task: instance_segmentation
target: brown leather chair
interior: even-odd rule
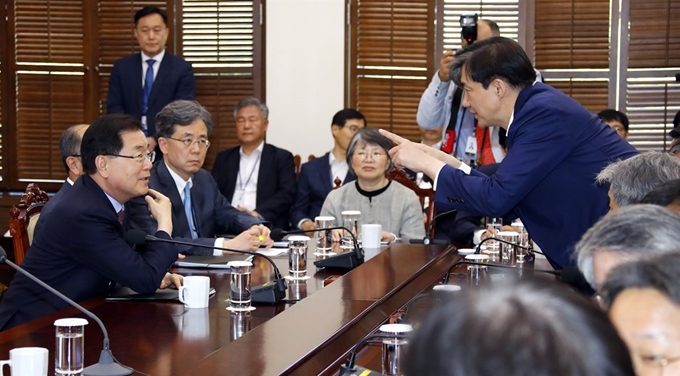
[[[21,264],[33,240],[33,232],[37,223],[41,210],[48,201],[49,197],[45,192],[40,189],[36,183],[29,183],[24,194],[21,197],[19,204],[13,206],[10,210],[10,214],[9,227],[13,240],[15,260],[15,264]]]
[[[294,160],[295,172],[296,178],[299,176],[301,167],[301,157],[299,154],[295,154],[297,155],[294,155]]]
[[[405,186],[413,190],[419,198],[422,207],[425,208],[425,198],[428,198],[429,203],[426,214],[425,229],[429,229],[433,218],[436,214],[434,204],[435,191],[431,188],[427,189],[420,188],[404,171],[394,167],[387,176],[387,178],[396,181]],[[433,239],[435,230],[433,226],[428,236]]]

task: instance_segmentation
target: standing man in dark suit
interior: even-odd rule
[[[262,221],[269,221],[276,228],[287,229],[289,225],[290,210],[295,199],[296,185],[294,159],[290,152],[265,143],[265,137],[268,126],[268,107],[257,98],[251,97],[242,100],[235,106],[234,113],[236,123],[237,137],[241,146],[226,150],[217,155],[212,174],[224,196],[238,209],[248,213]]]
[[[201,169],[211,142],[208,139],[212,129],[212,121],[209,112],[195,101],[178,100],[169,104],[160,111],[156,119],[159,146],[165,157],[156,163],[151,173],[149,186],[167,196],[172,203],[173,235],[174,239],[206,245],[249,251],[256,251],[260,245],[268,246],[272,244],[269,238],[269,229],[262,225],[260,220],[246,213],[233,208],[219,191],[216,183],[208,171]],[[148,233],[153,232],[154,224],[145,201],[136,197],[132,202],[130,214],[133,227],[139,228]],[[223,250],[177,245],[179,252],[187,254],[208,254],[221,255]],[[221,233],[240,234],[231,240],[226,240],[222,237],[214,238]]]
[[[62,134],[60,138],[60,151],[61,157],[68,175],[64,183],[60,189],[45,205],[41,211],[36,228],[42,223],[43,216],[50,212],[57,203],[62,200],[65,195],[69,192],[77,179],[84,173],[81,156],[81,143],[83,135],[88,128],[90,124],[74,125],[66,129]]]
[[[141,48],[141,52],[120,59],[115,62],[111,73],[107,98],[107,113],[124,113],[132,116],[140,120],[149,143],[151,151],[156,148],[156,133],[155,122],[156,114],[167,104],[178,99],[195,100],[196,87],[193,70],[190,63],[181,58],[166,52],[165,47],[169,32],[167,15],[165,11],[155,6],[147,6],[138,11],[134,17],[135,28],[134,34]]]
[[[357,131],[364,128],[366,124],[365,115],[354,109],[348,108],[342,110],[335,114],[332,120],[331,129],[334,140],[334,146],[332,150],[321,157],[303,164],[298,178],[296,198],[291,215],[291,222],[294,227],[307,231],[316,229],[314,219],[320,212],[327,195],[336,185],[336,180],[343,185],[349,182],[356,180],[356,176],[350,171],[346,159],[347,148],[351,139]]]
[[[480,127],[499,126],[507,130],[507,154],[494,174],[487,176],[474,170],[454,157],[428,147],[423,147],[388,132],[383,133],[398,145],[390,151],[395,163],[424,173],[433,179],[436,192],[435,201],[438,206],[473,211],[489,216],[499,217],[513,211],[521,219],[532,238],[545,253],[554,268],[560,268],[574,264],[573,253],[574,246],[584,233],[609,210],[608,187],[596,184],[595,177],[608,163],[637,155],[636,150],[609,128],[604,122],[558,90],[536,81],[536,74],[527,55],[518,43],[507,38],[493,37],[470,45],[458,54],[452,66],[451,75],[458,86],[462,86],[465,91],[463,103],[477,119]]]
[[[173,229],[170,202],[168,198],[148,188],[149,174],[154,156],[153,152],[148,152],[148,143],[139,122],[130,116],[117,114],[103,116],[93,123],[84,134],[81,148],[83,168],[86,174],[78,179],[68,195],[76,200],[63,200],[54,207],[51,213],[44,215],[42,227],[35,235],[33,243],[22,264],[23,268],[73,300],[78,302],[104,294],[118,283],[127,286],[140,293],[152,293],[171,284],[181,285],[181,277],[166,272],[177,258],[177,250],[169,243],[152,243],[143,251],[137,252],[125,240],[125,232],[128,225],[125,213],[126,203],[134,197],[146,195],[145,199],[157,223],[155,236],[168,240]],[[21,274],[17,274],[0,304],[0,330],[4,330],[68,306],[68,304]]]

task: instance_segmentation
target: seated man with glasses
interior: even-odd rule
[[[680,253],[671,253],[650,259],[627,263],[614,268],[609,274],[602,288],[602,296],[612,322],[620,335],[628,346],[637,376],[680,375]]]
[[[377,129],[363,128],[356,133],[349,143],[346,157],[350,171],[356,175],[357,179],[355,183],[347,184],[329,193],[321,209],[321,216],[332,216],[336,218],[336,223],[342,223],[342,211],[351,210],[357,210],[361,212],[359,224],[382,224],[382,241],[393,241],[401,238],[406,239],[422,239],[425,235],[424,223],[421,204],[415,192],[397,182],[387,179],[386,175],[393,168],[393,164],[387,153],[392,146],[392,142],[379,133]],[[333,241],[339,241],[342,236],[342,230],[333,230]]]
[[[127,115],[117,114],[102,116],[90,126],[83,136],[81,151],[84,175],[78,178],[67,197],[55,204],[51,212],[41,214],[41,226],[22,264],[23,268],[76,302],[103,295],[118,283],[145,295],[173,284],[181,286],[182,276],[166,273],[177,258],[177,250],[169,243],[152,243],[143,251],[137,251],[125,241],[125,231],[129,228],[128,201],[135,197],[144,196],[145,203],[153,216],[151,232],[158,238],[169,239],[173,229],[171,205],[167,197],[149,188],[149,177],[153,155],[147,152],[148,143],[139,121]],[[8,329],[70,305],[21,274],[16,274],[0,305],[0,331]]]
[[[169,104],[160,111],[156,119],[156,126],[158,134],[158,144],[164,158],[155,164],[150,177],[149,186],[167,196],[172,204],[172,217],[174,228],[172,235],[174,239],[205,245],[249,251],[256,251],[260,245],[270,246],[269,229],[262,225],[258,219],[233,207],[221,193],[210,173],[202,169],[210,142],[208,138],[212,129],[212,121],[209,112],[195,101],[179,100]],[[148,233],[152,232],[153,222],[146,204],[140,197],[132,201],[131,210],[132,226]],[[208,248],[177,245],[179,253],[198,255],[222,255],[222,250],[212,250]],[[215,235],[225,233],[240,234],[233,239],[215,238]]]

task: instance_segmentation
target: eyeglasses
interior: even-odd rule
[[[385,153],[375,152],[371,153],[363,152],[359,152],[354,154],[354,156],[358,157],[359,159],[364,160],[370,155],[375,160],[379,160],[385,156],[387,155]]]
[[[152,163],[154,162],[156,153],[154,152],[156,151],[152,151],[145,154],[141,154],[134,156],[130,156],[115,154],[104,154],[107,156],[119,157],[124,158],[132,159],[139,163],[143,163],[146,159]]]
[[[200,148],[205,148],[205,149],[209,148],[211,142],[205,139],[194,140],[190,139],[176,139],[171,137],[167,137],[167,139],[175,140],[184,144],[185,148],[190,148],[194,143],[198,144]]]

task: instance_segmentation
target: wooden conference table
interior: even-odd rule
[[[316,270],[312,261],[316,259],[310,249],[308,268],[310,279],[300,282],[288,282],[288,298],[302,298],[298,303],[281,303],[277,305],[256,305],[256,310],[246,314],[236,314],[227,311],[230,277],[224,269],[174,269],[182,275],[208,275],[217,293],[211,300],[207,309],[186,309],[179,302],[106,302],[103,297],[89,300],[83,304],[103,321],[109,333],[112,353],[123,364],[150,375],[304,375],[333,374],[346,359],[349,351],[355,343],[385,322],[388,316],[401,308],[414,297],[438,283],[451,265],[460,258],[452,246],[393,244],[381,253],[324,287],[324,280],[333,275],[332,271]],[[85,317],[73,308],[69,308],[0,333],[0,359],[8,359],[10,348],[34,346],[49,348],[50,366],[53,367],[55,340],[54,319],[69,317]],[[85,330],[85,366],[97,362],[102,346],[103,334],[92,320]],[[252,282],[254,286],[269,281],[272,274],[271,265],[258,258],[254,263]],[[274,258],[284,276],[288,271],[287,258]]]

